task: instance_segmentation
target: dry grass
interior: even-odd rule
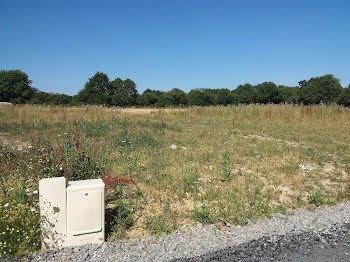
[[[134,179],[139,184],[137,188],[130,185],[125,188],[123,199],[134,208],[134,224],[126,233],[126,237],[141,237],[153,232],[169,232],[174,229],[189,226],[199,221],[211,221],[218,224],[246,223],[248,219],[254,218],[299,207],[310,207],[321,204],[333,204],[348,199],[350,164],[350,110],[336,106],[324,106],[304,107],[300,106],[252,105],[244,106],[191,108],[178,110],[104,108],[91,106],[71,108],[57,107],[23,106],[4,107],[0,109],[0,127],[1,140],[5,146],[10,146],[11,141],[29,142],[39,137],[54,142],[56,136],[60,135],[62,140],[72,138],[75,126],[83,136],[84,141],[91,146],[91,155],[99,159],[103,158],[108,164],[112,176]],[[15,174],[15,164],[10,167],[2,167],[1,171]],[[301,168],[300,165],[309,166],[310,170]],[[177,149],[170,149],[172,144],[176,145]]]

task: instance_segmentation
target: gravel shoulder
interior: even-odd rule
[[[335,257],[323,261],[350,261],[349,253],[350,233],[350,201],[333,207],[326,206],[320,207],[313,211],[305,209],[299,209],[288,215],[277,214],[272,217],[250,222],[247,226],[234,226],[218,229],[215,225],[191,227],[183,231],[177,231],[169,235],[120,241],[98,245],[86,245],[78,247],[68,247],[61,250],[46,250],[19,258],[18,261],[267,261],[305,261],[307,255],[313,254],[318,260],[307,259],[307,261],[317,261],[326,256],[321,250],[330,250],[327,254]]]

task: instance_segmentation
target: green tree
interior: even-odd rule
[[[35,88],[31,87],[32,82],[28,77],[26,73],[19,70],[0,70],[0,101],[13,103],[22,104],[30,100],[37,91]]]
[[[185,92],[179,89],[175,88],[176,89],[172,89],[169,93],[170,101],[170,105],[178,106],[181,105],[187,105],[188,102],[187,97]]]
[[[168,106],[172,106],[187,105],[188,102],[186,93],[183,91],[179,89],[175,88],[168,92],[163,93],[160,97],[157,103],[157,106],[162,106],[160,107]]]
[[[77,102],[83,103],[86,104],[104,104],[108,102],[108,99],[107,90],[109,90],[109,85],[110,85],[108,76],[105,74],[101,72],[97,72],[85,85],[84,87],[78,94]]]
[[[131,106],[136,104],[136,100],[139,95],[136,88],[136,84],[131,80],[129,79],[123,80],[119,78],[117,78],[111,82],[107,91],[107,93],[109,97],[109,101],[108,103],[112,105],[124,107],[125,106]]]
[[[110,85],[108,76],[105,74],[101,72],[96,72],[94,76],[91,78],[89,80],[85,85],[85,88],[97,93],[97,92],[104,93],[109,89],[109,85]]]
[[[128,96],[125,90],[121,90],[121,91],[117,93],[110,97],[109,98],[109,105],[112,105],[122,107],[131,106],[135,104],[135,100],[132,97]]]
[[[31,100],[31,104],[41,104],[39,105],[45,104],[49,104],[50,102],[50,94],[46,92],[39,92],[35,94],[34,94]]]
[[[230,90],[226,89],[220,89],[218,90],[217,91],[217,98],[216,100],[218,105],[222,105],[227,106],[225,105],[231,104],[232,98],[232,96]]]
[[[217,95],[215,91],[216,90],[210,89],[203,89],[202,91],[204,95],[204,101],[203,105],[205,106],[216,105],[217,103]]]
[[[235,102],[233,103],[245,104],[249,104],[256,103],[257,101],[257,91],[256,87],[248,83],[247,83],[243,85],[239,85],[236,89],[232,91],[232,100]]]
[[[153,106],[158,103],[159,98],[163,92],[159,91],[155,91],[148,89],[144,91],[142,95],[138,97],[137,102],[138,105],[145,106]]]
[[[341,94],[340,95],[338,99],[338,104],[343,105],[347,107],[350,107],[350,85],[349,83],[348,87],[343,89]]]
[[[200,90],[196,89],[192,90],[187,94],[187,96],[189,105],[193,105],[204,106],[205,104],[205,97],[204,93]]]
[[[126,91],[127,95],[134,99],[135,102],[136,100],[136,99],[139,95],[137,90],[136,85],[131,79],[127,79],[123,81],[123,86]]]
[[[116,80],[111,81],[108,87],[107,92],[108,96],[113,96],[115,94],[119,93],[123,87],[123,81],[122,79],[118,77],[118,78],[114,79]]]
[[[30,104],[45,104],[62,105],[66,105],[71,104],[72,98],[73,97],[63,94],[59,94],[43,92],[39,92],[35,94],[30,102],[32,103]]]
[[[292,87],[281,85],[279,85],[278,88],[279,89],[282,101],[280,102],[284,102],[290,104],[297,104],[299,101],[299,88],[297,87]]]
[[[67,105],[71,103],[72,99],[72,97],[68,95],[64,94],[59,94],[53,93],[55,94],[50,94],[50,99],[52,104],[59,105]]]
[[[332,75],[328,74],[320,77],[312,78],[309,81],[305,82],[305,80],[299,82],[300,94],[300,101],[305,104],[315,104],[324,103],[328,104],[336,101],[341,93],[343,88],[342,88],[339,80]]]
[[[257,102],[260,103],[266,104],[269,103],[275,103],[277,104],[281,102],[282,100],[279,89],[278,88],[273,82],[264,82],[261,84],[259,84],[256,86],[257,90]]]

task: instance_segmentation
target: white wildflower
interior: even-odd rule
[[[33,208],[29,211],[33,212],[37,211]]]
[[[10,206],[9,205],[9,203],[7,203],[3,206],[6,207]]]
[[[34,189],[33,194],[38,194],[38,192],[39,191],[35,190]]]
[[[178,147],[174,144],[173,144],[169,147],[174,150]]]
[[[26,189],[27,194],[30,190],[28,189]]]

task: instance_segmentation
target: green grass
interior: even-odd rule
[[[313,207],[324,204],[333,204],[349,200],[350,144],[350,110],[339,106],[316,106],[308,107],[284,105],[252,105],[248,106],[208,107],[166,110],[158,110],[137,114],[125,113],[123,109],[88,106],[74,108],[31,106],[17,106],[0,109],[0,140],[4,146],[0,154],[0,169],[1,177],[0,200],[1,212],[0,227],[6,227],[10,220],[3,218],[10,212],[10,217],[20,222],[24,215],[20,211],[2,207],[7,203],[25,203],[15,193],[28,189],[37,190],[38,180],[43,177],[55,176],[63,174],[73,179],[100,177],[109,170],[109,175],[127,179],[132,178],[137,184],[124,185],[122,192],[115,191],[107,192],[107,204],[111,206],[108,220],[111,224],[109,239],[141,237],[151,234],[168,233],[197,223],[236,224],[246,224],[248,220],[299,207]],[[14,255],[32,251],[21,242],[10,253]],[[9,248],[0,245],[1,256],[9,254]],[[19,151],[12,149],[20,144],[31,149]],[[37,227],[31,237],[36,244],[38,236]],[[76,146],[76,129],[79,134],[79,155]],[[4,188],[14,188],[13,193],[5,193]],[[300,165],[309,166],[312,170],[303,170]],[[172,144],[176,145],[177,149],[170,149]],[[0,241],[4,241],[0,231]]]

